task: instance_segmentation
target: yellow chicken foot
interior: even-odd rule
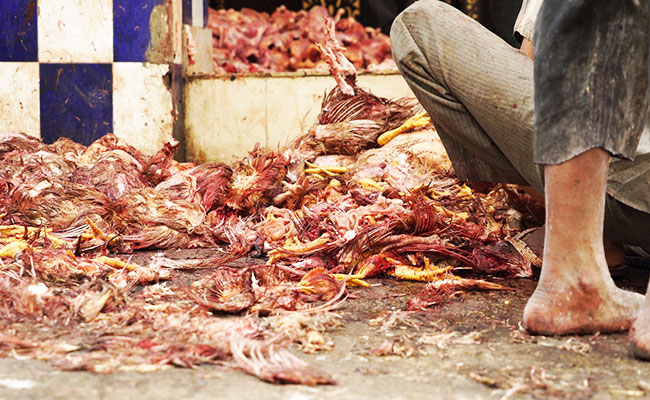
[[[269,264],[283,258],[283,251],[295,254],[303,254],[319,248],[327,244],[332,240],[326,235],[309,242],[305,243],[300,242],[296,237],[292,237],[286,240],[285,244],[279,249],[274,249],[268,252],[269,257],[270,255]]]
[[[27,242],[21,241],[13,241],[0,248],[0,258],[6,257],[10,258],[14,258],[17,254],[31,247]]]
[[[8,238],[12,237],[17,238],[23,238],[25,235],[25,230],[27,230],[29,236],[33,235],[35,232],[39,232],[42,237],[52,232],[52,229],[48,228],[45,229],[33,227],[28,227],[17,225],[2,225],[0,228],[0,237],[4,238]]]
[[[53,247],[58,248],[65,247],[67,243],[63,240],[51,235],[52,229],[48,228],[43,228],[29,227],[14,225],[4,225],[0,227],[0,237],[5,241],[23,241],[26,237],[25,233],[27,230],[27,236],[33,238],[35,234],[40,238],[45,238],[51,242]]]
[[[385,190],[384,189],[378,182],[372,179],[368,178],[362,178],[358,180],[359,185],[366,189],[375,189],[381,191]]]
[[[101,256],[94,259],[97,261],[117,269],[126,269],[132,271],[136,269],[137,265],[133,264],[128,264],[128,263],[118,259],[104,256]]]
[[[340,174],[347,172],[348,168],[347,167],[331,166],[319,166],[307,161],[306,163],[309,168],[305,168],[305,173],[312,174],[324,174],[331,177],[334,177]]]
[[[103,232],[90,218],[86,218],[86,221],[88,225],[89,225],[95,236],[96,237],[103,240],[106,238],[104,233]]]
[[[397,128],[393,130],[386,132],[380,136],[377,140],[377,142],[380,146],[384,146],[397,136],[410,130],[418,127],[422,127],[428,125],[431,121],[429,117],[425,111],[408,119],[404,124]]]
[[[362,275],[334,274],[333,274],[336,280],[341,281],[346,281],[346,286],[354,286],[369,287],[372,286],[368,283],[362,280],[363,276]]]
[[[443,268],[436,267],[420,268],[402,264],[394,265],[394,271],[389,274],[395,278],[403,280],[407,280],[429,282],[437,280],[439,276],[452,270],[453,266],[450,266]]]

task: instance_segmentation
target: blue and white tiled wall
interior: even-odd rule
[[[181,95],[183,55],[183,23],[204,28],[207,24],[207,0],[0,0],[0,131],[20,131],[40,138],[49,143],[64,135],[86,145],[107,133],[113,133],[146,152],[151,153],[172,136],[182,135],[179,114]]]

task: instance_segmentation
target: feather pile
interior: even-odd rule
[[[315,69],[326,73],[327,69],[320,48],[315,44],[322,42],[324,37],[324,21],[330,18],[328,11],[323,7],[317,6],[308,11],[291,11],[282,6],[271,14],[244,8],[240,11],[209,9],[209,26],[212,30],[214,67],[216,73],[230,73],[285,72]],[[343,18],[340,12],[335,16],[336,24],[336,36],[346,47],[345,54],[356,68],[379,71],[397,71],[392,58],[390,38],[374,28],[365,27],[353,18]]]
[[[62,139],[50,145],[21,134],[0,132],[0,355],[19,355],[47,360],[62,369],[101,372],[153,370],[169,366],[192,367],[203,363],[226,365],[275,383],[332,384],[334,378],[314,369],[281,348],[296,342],[306,346],[306,334],[292,324],[268,323],[268,318],[321,318],[346,299],[349,285],[367,286],[366,278],[389,277],[429,282],[423,292],[408,303],[411,311],[448,301],[458,290],[499,289],[500,285],[457,275],[462,266],[485,275],[531,276],[530,263],[514,252],[506,251],[508,240],[524,229],[539,223],[539,207],[526,195],[511,185],[467,185],[457,179],[432,125],[398,137],[382,148],[375,143],[379,135],[400,125],[421,111],[414,101],[383,99],[356,87],[356,69],[344,58],[333,21],[322,30],[328,36],[320,45],[338,85],[326,96],[318,123],[286,147],[277,151],[257,146],[236,165],[179,163],[172,158],[178,143],[172,140],[150,158],[111,134],[87,147]],[[224,253],[208,259],[173,259],[159,255],[134,263],[128,254],[143,249],[209,248],[226,245]],[[233,262],[244,256],[259,257],[260,261]],[[238,316],[234,318],[218,318],[225,314]]]

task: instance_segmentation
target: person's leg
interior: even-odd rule
[[[616,287],[608,272],[602,241],[605,203],[605,192],[609,158],[608,153],[601,149],[592,149],[559,165],[549,165],[545,167],[546,181],[546,203],[547,211],[545,244],[542,269],[539,283],[524,312],[524,324],[527,330],[541,334],[560,334],[606,332],[614,332],[628,329],[638,310],[642,297],[638,294],[621,290]]]
[[[534,186],[539,192],[543,192],[542,168],[533,165],[533,64],[531,60],[472,19],[447,4],[433,0],[420,0],[403,12],[394,22],[391,33],[394,57],[400,70],[419,101],[428,112],[448,152],[460,179],[511,183]]]
[[[602,243],[607,181],[610,154],[633,157],[643,126],[646,79],[628,81],[638,75],[639,57],[648,49],[636,49],[642,41],[633,41],[642,29],[647,29],[647,10],[640,9],[639,4],[631,1],[612,3],[583,0],[568,2],[561,0],[546,0],[539,14],[536,28],[535,67],[535,100],[536,112],[535,161],[545,164],[547,223],[542,272],[536,291],[529,300],[524,312],[524,324],[531,333],[554,334],[587,333],[621,331],[630,328],[642,301],[642,296],[616,288],[607,271],[604,250]]]
[[[645,300],[642,306],[637,319],[634,323],[630,330],[630,337],[634,353],[637,357],[645,359],[650,359],[650,282],[648,288],[646,295]],[[650,60],[648,60],[648,74],[650,77]],[[650,9],[650,0],[648,0],[648,6]],[[646,247],[646,251],[650,250],[650,247]]]

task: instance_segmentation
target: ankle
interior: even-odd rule
[[[547,278],[552,281],[567,281],[576,282],[594,279],[601,280],[604,275],[609,275],[605,256],[602,249],[597,246],[591,246],[579,243],[564,242],[564,243],[555,245],[547,243],[544,254],[542,273],[541,279]]]

